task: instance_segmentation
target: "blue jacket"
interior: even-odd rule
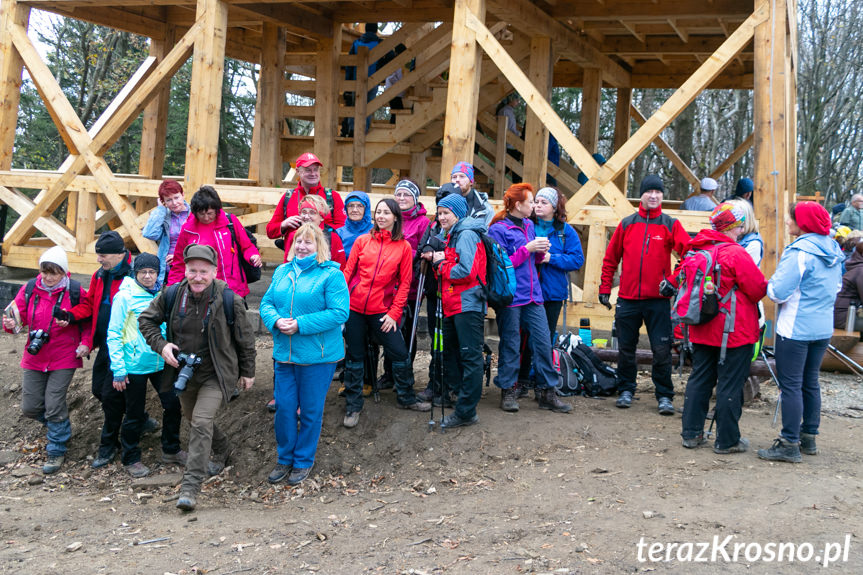
[[[160,261],[159,279],[160,281],[164,278],[166,269],[165,261],[169,251],[170,245],[170,233],[171,211],[165,206],[160,204],[152,211],[141,234],[146,238],[158,242],[158,248],[157,255]],[[187,212],[187,218],[191,213],[189,203],[184,201],[184,205]]]
[[[373,228],[370,199],[366,193],[361,191],[353,191],[346,196],[344,200],[346,214],[347,212],[347,205],[350,201],[358,199],[364,205],[364,212],[363,219],[358,223],[346,218],[345,223],[342,227],[335,229],[341,240],[346,258],[348,258],[355,241],[359,236],[367,233]]]
[[[533,223],[528,219],[522,220],[523,228],[514,223],[508,215],[507,217],[489,226],[488,234],[500,244],[507,252],[512,262],[516,278],[516,292],[511,307],[521,306],[529,303],[544,304],[543,296],[537,270],[536,264],[540,263],[544,255],[539,252],[530,253],[525,247],[528,242],[536,238]]]
[[[161,372],[164,366],[164,361],[160,355],[154,352],[146,342],[138,327],[138,316],[147,309],[155,296],[143,288],[131,277],[125,277],[113,300],[107,334],[107,343],[109,354],[111,371],[117,380],[129,374],[147,374]],[[163,338],[165,335],[165,324],[161,325]]]
[[[563,301],[569,299],[568,272],[580,269],[584,262],[584,255],[578,234],[569,224],[555,219],[547,235],[550,241],[550,261],[538,266],[540,282],[544,301]]]
[[[841,286],[843,254],[837,243],[828,236],[807,232],[785,248],[774,275],[769,280],[767,294],[770,299],[780,304],[776,321],[776,333],[786,338],[802,341],[811,341],[831,338],[833,331],[833,307],[836,296]]]
[[[349,315],[349,293],[345,279],[337,263],[330,261],[320,263],[313,261],[303,267],[294,260],[280,265],[274,273],[271,283],[260,304],[260,315],[264,324],[273,335],[274,342],[273,357],[276,361],[303,365],[336,362],[344,358],[344,344],[340,328]],[[281,318],[293,318],[297,320],[299,331],[292,335],[286,335],[276,328],[274,323]]]

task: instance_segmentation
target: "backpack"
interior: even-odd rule
[[[234,293],[227,285],[222,293],[223,303],[223,309],[232,339],[234,338],[233,327],[235,322],[234,307]],[[166,287],[164,291],[165,305],[167,312],[166,324],[169,334],[173,317],[174,306],[179,288],[180,284],[176,283]]]
[[[334,209],[333,191],[329,188],[325,188],[325,200],[327,205],[332,213]],[[292,189],[285,192],[284,196],[283,207],[283,219],[287,219],[287,205],[291,198],[294,190]]]
[[[240,249],[240,244],[238,243],[234,224],[236,216],[228,213],[228,227],[232,237],[232,242],[237,248],[237,253],[246,284],[254,283],[260,280],[262,271],[260,267],[256,267],[246,261]],[[244,232],[253,245],[257,248],[257,238],[237,222],[237,224]]]
[[[67,289],[69,296],[71,308],[79,304],[80,300],[80,293],[81,287],[80,283],[73,279],[69,278],[69,283]],[[34,278],[28,281],[25,288],[25,306],[28,310],[30,302],[36,283],[36,279]],[[54,307],[59,309],[63,297],[60,297]]]
[[[573,395],[582,395],[588,397],[610,396],[617,393],[617,384],[616,371],[600,359],[589,346],[583,344],[579,338],[570,332],[558,339],[554,347],[558,351],[560,364],[558,395],[566,396]]]
[[[482,285],[487,302],[496,312],[507,307],[512,303],[516,289],[516,279],[513,265],[507,251],[484,231],[479,234],[486,254],[486,283]]]

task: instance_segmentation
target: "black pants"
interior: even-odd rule
[[[122,449],[122,464],[128,465],[141,461],[140,437],[148,416],[145,409],[148,379],[157,392],[164,411],[161,445],[164,454],[174,454],[180,450],[180,424],[182,416],[179,400],[173,391],[159,393],[162,372],[148,374],[128,374],[129,381],[125,391],[117,391],[111,382],[108,388],[102,389],[102,404],[104,419],[99,451],[100,455],[105,456],[117,447],[118,441]]]
[[[564,301],[545,301],[543,305],[545,310],[548,323],[552,346],[554,345],[557,325],[561,310],[563,306]],[[522,333],[521,344],[521,361],[518,379],[521,382],[527,382],[530,378],[530,372],[532,365],[532,352],[527,343],[526,333]]]
[[[652,366],[652,376],[657,400],[663,397],[673,398],[674,394],[673,384],[671,379],[672,369],[671,353],[672,331],[669,300],[663,298],[639,300],[619,299],[616,306],[615,317],[619,346],[618,369],[618,388],[620,392],[626,391],[635,392],[637,371],[636,352],[642,322],[646,327],[653,355]]]
[[[432,390],[434,395],[438,396],[442,395],[442,377],[443,355],[442,353],[434,349],[434,336],[437,320],[436,315],[438,302],[437,293],[437,284],[435,276],[429,273],[426,277],[426,301],[427,323],[428,330],[432,343],[428,374],[429,378],[428,388]]]
[[[454,412],[461,418],[468,419],[476,416],[476,407],[481,397],[484,368],[483,345],[484,336],[483,325],[484,315],[480,312],[463,312],[443,319],[444,351],[444,375],[446,384],[457,388],[458,397]]]
[[[411,335],[413,324],[413,319],[416,301],[409,300],[403,310],[400,330],[404,341],[406,345],[410,346]],[[384,372],[383,377],[392,382],[392,360],[389,355],[385,354],[384,359]],[[417,343],[415,337],[414,345],[410,355],[411,364],[415,360],[417,349]]]
[[[93,365],[92,372],[91,389],[92,393],[98,400],[102,401],[103,390],[112,386],[113,374],[110,368],[110,360],[107,345],[103,343],[98,349]]]
[[[722,367],[718,365],[721,347],[693,343],[693,360],[692,371],[686,386],[682,424],[682,438],[687,439],[694,439],[703,433],[705,421],[713,388],[716,387],[716,400],[714,420],[717,428],[715,447],[719,449],[726,449],[737,445],[740,439],[739,422],[742,412],[744,383],[749,374],[753,348],[752,344],[727,349],[725,361]]]

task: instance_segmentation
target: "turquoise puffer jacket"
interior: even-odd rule
[[[274,342],[273,357],[276,361],[304,365],[336,362],[344,358],[344,345],[340,327],[348,319],[350,298],[345,279],[337,263],[329,261],[319,263],[309,258],[300,265],[296,260],[283,264],[276,269],[270,285],[261,302],[260,314],[264,324],[273,335]],[[274,326],[279,318],[295,318],[298,324],[298,332],[292,335],[285,335]]]
[[[110,366],[115,379],[120,379],[129,374],[146,374],[160,372],[164,366],[164,360],[148,346],[138,328],[138,316],[148,307],[155,296],[146,291],[131,277],[125,277],[113,300],[110,320],[107,332],[107,344],[109,352]],[[166,327],[162,325],[163,337]]]

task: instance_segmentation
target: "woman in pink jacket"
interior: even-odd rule
[[[190,204],[193,217],[188,218],[181,229],[174,252],[173,262],[168,276],[167,285],[180,282],[185,276],[185,264],[183,260],[183,251],[188,244],[201,244],[213,246],[218,256],[217,279],[224,280],[237,295],[244,297],[250,293],[240,258],[256,267],[261,267],[262,261],[256,246],[252,243],[242,226],[236,218],[223,211],[221,201],[215,189],[206,185],[201,187],[191,200]],[[229,222],[233,225],[234,231],[232,235]],[[236,237],[235,243],[232,236]]]
[[[66,445],[71,436],[71,428],[66,397],[75,369],[82,367],[82,358],[93,345],[89,320],[84,324],[73,324],[60,327],[54,318],[55,312],[72,308],[72,290],[78,291],[74,296],[75,303],[84,299],[85,291],[68,277],[68,264],[65,251],[57,245],[45,251],[40,259],[40,275],[21,288],[4,315],[3,326],[7,332],[16,332],[24,325],[28,335],[21,365],[23,372],[21,408],[24,416],[42,422],[47,428],[47,460],[42,469],[46,475],[58,472],[65,459]],[[19,317],[15,317],[15,308]]]

